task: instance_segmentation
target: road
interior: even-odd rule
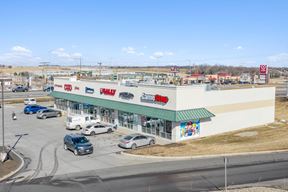
[[[23,92],[16,92],[8,91],[4,91],[4,99],[17,99],[30,97],[34,98],[47,96],[49,94],[48,92],[44,92],[41,90],[31,90],[33,91]],[[0,93],[0,98],[1,96],[1,91]]]
[[[164,170],[160,171],[161,167],[159,163],[152,163],[139,165],[129,166],[122,168],[95,170],[87,171],[71,174],[62,175],[54,177],[45,177],[36,179],[30,182],[24,182],[14,183],[10,179],[10,183],[0,184],[0,188],[4,191],[15,192],[58,191],[64,191],[77,192],[81,191],[90,192],[94,191],[98,192],[132,192],[163,191],[167,192],[188,191],[202,191],[223,190],[224,184],[224,171],[223,166],[191,168],[190,164],[194,164],[195,160],[186,160],[184,161],[161,162],[162,167],[175,167],[174,171],[168,171]],[[288,160],[282,160],[276,161],[272,161],[248,163],[235,165],[228,165],[228,185],[237,185],[284,178],[288,178]],[[150,170],[155,169],[149,173],[141,174],[133,174],[138,170],[142,170],[146,168]],[[113,171],[117,172],[122,169],[123,176],[114,177],[110,175]],[[182,165],[186,165],[187,169],[179,169]],[[133,175],[124,175],[129,172]],[[213,159],[208,160],[213,162]]]

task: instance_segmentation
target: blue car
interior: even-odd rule
[[[24,113],[26,114],[30,114],[37,113],[37,112],[42,109],[46,109],[48,108],[43,106],[37,105],[29,105],[24,108]]]

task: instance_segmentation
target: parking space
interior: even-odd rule
[[[27,115],[23,113],[24,104],[17,104],[13,105],[5,105],[5,144],[12,146],[17,139],[14,134],[28,133],[29,135],[23,137],[17,145],[16,149],[23,154],[27,163],[27,168],[21,173],[16,176],[20,180],[28,181],[38,177],[47,176],[53,176],[56,174],[65,174],[67,173],[108,168],[119,166],[123,166],[135,164],[152,162],[158,160],[152,160],[137,158],[133,158],[117,154],[119,152],[125,150],[117,146],[121,133],[100,134],[93,136],[86,136],[94,146],[94,150],[93,154],[81,156],[75,156],[72,152],[63,150],[63,139],[66,133],[77,133],[81,131],[70,131],[65,129],[65,116],[55,118],[37,119],[35,114],[33,115]],[[17,120],[12,120],[12,112],[16,112]],[[44,106],[51,106],[51,103],[45,103]]]

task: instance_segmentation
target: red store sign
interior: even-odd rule
[[[165,103],[165,105],[168,101],[169,100],[167,96],[163,96],[156,94],[155,97],[155,102]]]
[[[72,91],[72,85],[70,84],[64,84],[64,90],[67,91]]]
[[[259,69],[259,73],[260,75],[264,75],[268,74],[268,66],[266,65],[260,65]]]
[[[156,95],[143,93],[141,97],[140,98],[141,102],[152,103],[154,103],[164,105],[168,103],[169,99],[167,96],[164,96],[157,94]]]
[[[115,95],[116,91],[116,89],[110,89],[104,88],[100,88],[100,94],[108,95],[113,96]]]

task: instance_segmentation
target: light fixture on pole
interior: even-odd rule
[[[4,122],[4,83],[8,81],[8,82],[10,81],[11,83],[12,79],[10,78],[1,77],[0,79],[1,85],[1,90],[2,98],[1,102],[2,108],[2,150],[0,155],[2,163],[3,162],[4,162],[6,158],[7,154],[5,151],[5,139],[4,141],[5,136],[3,135],[5,135]]]

